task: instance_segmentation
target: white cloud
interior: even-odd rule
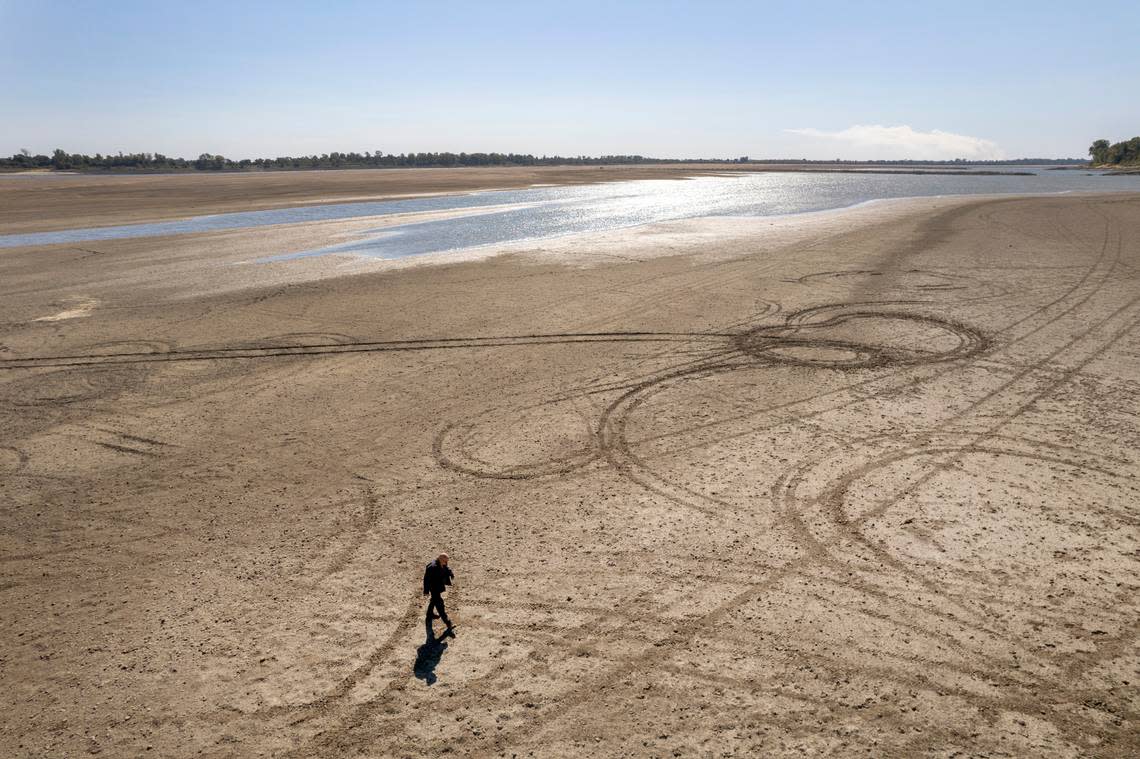
[[[928,159],[937,160],[960,158],[983,160],[1004,158],[1004,153],[996,143],[986,139],[937,130],[926,132],[916,130],[909,126],[855,125],[843,130],[831,132],[812,128],[786,129],[789,133],[846,143],[862,154],[862,158]]]

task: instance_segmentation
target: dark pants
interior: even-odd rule
[[[450,626],[450,621],[445,611],[444,600],[441,594],[433,592],[430,596],[429,604],[426,613],[426,617],[429,624],[432,618],[433,610],[437,612],[440,618],[446,625]]]

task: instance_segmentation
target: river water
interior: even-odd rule
[[[542,187],[415,199],[319,205],[198,217],[174,221],[0,236],[0,247],[70,243],[183,234],[432,211],[473,211],[469,215],[386,227],[365,233],[349,243],[275,257],[271,259],[340,253],[392,258],[636,226],[653,222],[712,216],[770,216],[836,209],[880,199],[979,194],[1034,194],[1080,192],[1140,191],[1140,176],[1108,176],[1076,170],[1055,171],[1031,169],[1032,175],[978,175],[773,172],[673,180],[649,180],[563,187]]]

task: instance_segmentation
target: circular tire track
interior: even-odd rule
[[[168,352],[174,349],[174,344],[168,341],[146,339],[148,340],[130,340],[110,341],[93,344],[85,349],[84,357],[113,356],[143,356]]]
[[[1100,571],[1119,564],[1119,555],[1135,555],[1140,548],[1131,491],[1122,485],[1136,477],[1121,469],[1126,463],[1068,447],[1017,436],[991,435],[982,442],[974,431],[875,436],[814,457],[787,472],[772,490],[775,500],[806,552],[843,579],[847,592],[875,597],[888,609],[883,620],[956,650],[969,664],[961,671],[991,682],[996,672],[1009,672],[1008,695],[959,694],[985,711],[1014,708],[1027,690],[1053,692],[1059,702],[1079,703],[1106,687],[1092,670],[1102,661],[1126,662],[1135,645],[1135,631],[1127,607],[1119,608],[1121,589],[1104,586]],[[958,459],[947,480],[913,492],[907,474],[931,457]],[[971,463],[981,460],[979,471],[988,485],[1031,489],[1017,497],[1000,498],[998,510],[971,482]],[[1026,619],[1055,625],[1047,640],[1063,632],[1070,645],[1044,647],[1025,636]],[[1048,718],[1064,733],[1077,737],[1085,728],[1083,718],[1055,709]],[[1121,633],[1093,640],[1087,632],[1099,624]],[[1089,495],[1089,486],[1094,480],[1121,485]],[[994,460],[1015,462],[994,478]],[[917,581],[919,592],[900,593],[900,578],[908,589]],[[902,670],[896,679],[891,666],[882,675],[904,682]],[[861,604],[848,608],[853,613],[867,613]],[[930,660],[930,672],[944,665]],[[1082,625],[1067,623],[1079,615]],[[945,637],[957,630],[956,641]]]
[[[294,347],[319,347],[351,344],[356,341],[355,337],[343,333],[315,331],[313,332],[300,332],[286,333],[260,338],[251,342],[245,347],[256,348],[274,348],[283,346]]]
[[[786,474],[781,485],[783,506],[800,528],[799,533],[813,552],[841,560],[845,558],[827,547],[843,543],[839,536],[845,534],[873,550],[877,557],[884,553],[894,560],[917,561],[916,557],[889,549],[888,544],[869,535],[866,525],[873,520],[886,521],[888,510],[877,509],[862,515],[852,514],[848,503],[860,490],[878,494],[884,489],[864,485],[866,481],[893,467],[928,457],[952,456],[1016,459],[1028,466],[1045,465],[1054,469],[1058,467],[1114,479],[1128,477],[1111,468],[1112,463],[1090,453],[1025,438],[993,435],[987,442],[979,443],[977,434],[968,432],[928,433],[870,438],[857,447],[847,446],[833,456],[812,459]],[[1134,532],[1138,521],[1135,516],[1105,506],[1101,499],[1083,506],[1079,512],[1118,522],[1121,529],[1107,534]],[[1070,524],[1048,510],[1041,509],[1036,515],[1063,529],[1071,528]],[[807,482],[826,483],[808,495],[802,492]],[[834,472],[825,471],[841,461],[844,467]],[[1039,506],[1049,506],[1047,498],[1032,501]],[[1008,555],[1011,547],[1005,543],[1002,555]],[[957,470],[955,477],[962,478],[964,474]],[[891,502],[890,509],[897,508],[899,504]]]
[[[214,361],[192,362],[177,369],[195,377],[199,381],[221,382],[240,381],[246,393],[252,394],[268,390],[278,393],[283,385],[311,370],[303,361],[280,361],[268,369],[252,373],[242,361]],[[201,345],[182,349],[189,354],[196,351],[224,355],[261,351],[287,350],[297,348],[330,348],[353,344],[356,338],[342,333],[318,331],[285,333],[220,345]]]
[[[978,297],[990,297],[1007,295],[1008,291],[992,282],[983,280],[973,276],[927,269],[852,269],[848,270],[830,270],[807,274],[793,280],[804,285],[831,286],[847,288],[861,281],[871,283],[887,292],[919,295],[933,293],[970,291]]]
[[[850,270],[831,270],[807,274],[797,278],[795,281],[803,284],[807,284],[821,281],[828,282],[839,280],[843,281],[849,279],[860,279],[883,276],[884,272],[880,270],[858,269]]]
[[[593,433],[593,445],[571,456],[527,464],[496,465],[470,451],[477,424],[475,420],[453,423],[443,428],[434,440],[433,452],[439,465],[471,476],[502,479],[525,479],[566,474],[602,457],[619,472],[676,504],[711,514],[711,506],[728,507],[727,503],[659,477],[633,449],[627,435],[628,420],[633,413],[647,403],[651,397],[676,384],[711,377],[724,372],[783,364],[838,370],[869,369],[892,365],[911,365],[950,361],[974,355],[987,348],[988,342],[979,331],[951,321],[917,313],[869,308],[868,304],[830,304],[788,314],[785,325],[757,327],[726,338],[730,352],[652,376],[628,388],[604,410]],[[916,342],[912,345],[889,344],[874,337],[900,332],[900,324],[910,329]],[[869,337],[839,339],[830,334],[857,323]],[[932,346],[931,335],[939,336],[942,347]],[[497,411],[483,412],[482,418]]]
[[[976,355],[987,347],[987,341],[978,330],[944,319],[916,313],[870,309],[860,304],[852,306],[840,305],[821,306],[789,314],[787,326],[763,327],[748,331],[735,338],[735,344],[742,353],[774,362],[835,369],[870,368],[888,365],[910,365],[946,362]],[[918,334],[940,335],[952,341],[949,347],[934,348],[926,341],[915,340],[909,345],[885,344],[864,340],[831,338],[825,333],[839,330],[862,322],[874,335],[898,333],[907,328]]]
[[[1063,518],[1081,514],[1076,524],[1087,528],[1087,519],[1110,522],[1100,533],[1127,538],[1136,534],[1136,516],[1089,501],[1083,490],[1077,491],[1083,500],[1079,508],[1055,506],[1060,498],[1048,475],[1061,469],[1082,474],[1076,482],[1085,483],[1094,475],[1111,482],[1127,476],[1112,468],[1114,463],[1090,453],[1025,438],[992,434],[983,444],[972,431],[882,436],[851,442],[808,460],[785,473],[773,489],[774,500],[808,554],[841,570],[858,570],[867,591],[889,577],[908,577],[951,605],[958,622],[996,633],[992,626],[1001,620],[977,600],[1007,587],[1014,576],[1031,585],[1055,566],[1054,554],[1044,550],[1045,541],[1057,542],[1052,532],[1067,536],[1057,547],[1080,546],[1080,533]],[[991,528],[987,526],[989,504],[976,487],[961,493],[971,474],[961,462],[950,469],[941,461],[939,467],[951,475],[938,484],[926,476],[912,479],[907,472],[928,470],[923,461],[930,458],[964,461],[977,458],[1014,460],[1019,465],[1006,470],[1013,484],[1020,478],[1041,493],[1026,500],[1013,498]],[[1010,508],[1019,510],[1018,529],[996,539],[1001,523],[1010,521]],[[896,470],[895,485],[875,486],[875,479]],[[929,500],[927,484],[939,493],[935,508],[926,509]],[[942,497],[942,488],[959,488],[958,498]],[[1104,551],[1099,540],[1094,548],[1086,544],[1081,550]],[[968,562],[949,559],[972,551]],[[910,503],[905,516],[894,512],[904,503]],[[949,551],[940,544],[943,540],[958,541]],[[962,533],[972,528],[976,533],[963,539]],[[905,537],[906,549],[895,545]],[[1046,466],[1045,474],[1030,468]]]
[[[0,386],[0,398],[10,405],[18,407],[42,407],[63,406],[115,397],[138,385],[148,372],[135,366],[117,366],[83,370],[63,369],[21,377]]]
[[[0,401],[16,407],[43,407],[62,406],[114,397],[139,385],[151,371],[139,364],[127,365],[105,365],[92,368],[82,367],[58,369],[24,376],[0,385]],[[146,356],[164,353],[173,347],[170,343],[159,340],[121,340],[96,343],[85,347],[79,355],[85,358],[95,358],[106,355],[119,356]]]
[[[448,425],[439,432],[433,442],[433,456],[441,467],[479,478],[520,480],[567,474],[590,464],[598,458],[598,451],[593,442],[593,430],[588,427],[583,431],[584,443],[579,449],[562,456],[529,462],[506,463],[491,461],[472,452],[473,445],[472,440],[480,436],[480,421],[471,420]],[[513,421],[521,421],[532,408],[522,410]],[[517,441],[521,437],[515,432],[511,437]],[[486,412],[481,417],[489,417],[494,412]]]

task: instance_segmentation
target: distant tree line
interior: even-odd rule
[[[0,170],[15,170],[126,171],[230,171],[382,168],[416,168],[506,166],[609,165],[687,163],[763,163],[789,165],[804,164],[808,165],[841,164],[972,166],[1021,164],[1049,164],[1078,163],[1079,159],[1052,159],[976,160],[959,159],[938,161],[923,160],[821,161],[802,159],[751,159],[747,156],[732,158],[707,158],[665,159],[633,155],[576,156],[572,157],[508,153],[423,152],[394,154],[378,151],[325,153],[320,155],[233,160],[217,154],[203,153],[194,160],[148,152],[86,155],[57,149],[50,155],[34,155],[25,149],[8,158],[0,158]],[[1138,143],[1136,138],[1128,143],[1120,143],[1110,148]]]
[[[9,158],[0,158],[0,169],[33,169],[114,171],[120,170],[173,171],[189,170],[210,171],[383,168],[576,165],[601,165],[665,163],[670,161],[635,155],[611,155],[596,157],[535,156],[530,154],[502,153],[453,153],[449,152],[385,154],[381,151],[369,152],[335,152],[318,155],[233,160],[220,155],[203,153],[196,159],[170,157],[160,153],[96,154],[92,156],[57,149],[50,155],[33,155],[25,149]]]
[[[1111,144],[1105,139],[1096,140],[1088,150],[1094,165],[1117,165],[1140,164],[1140,137],[1134,137],[1128,140]]]

